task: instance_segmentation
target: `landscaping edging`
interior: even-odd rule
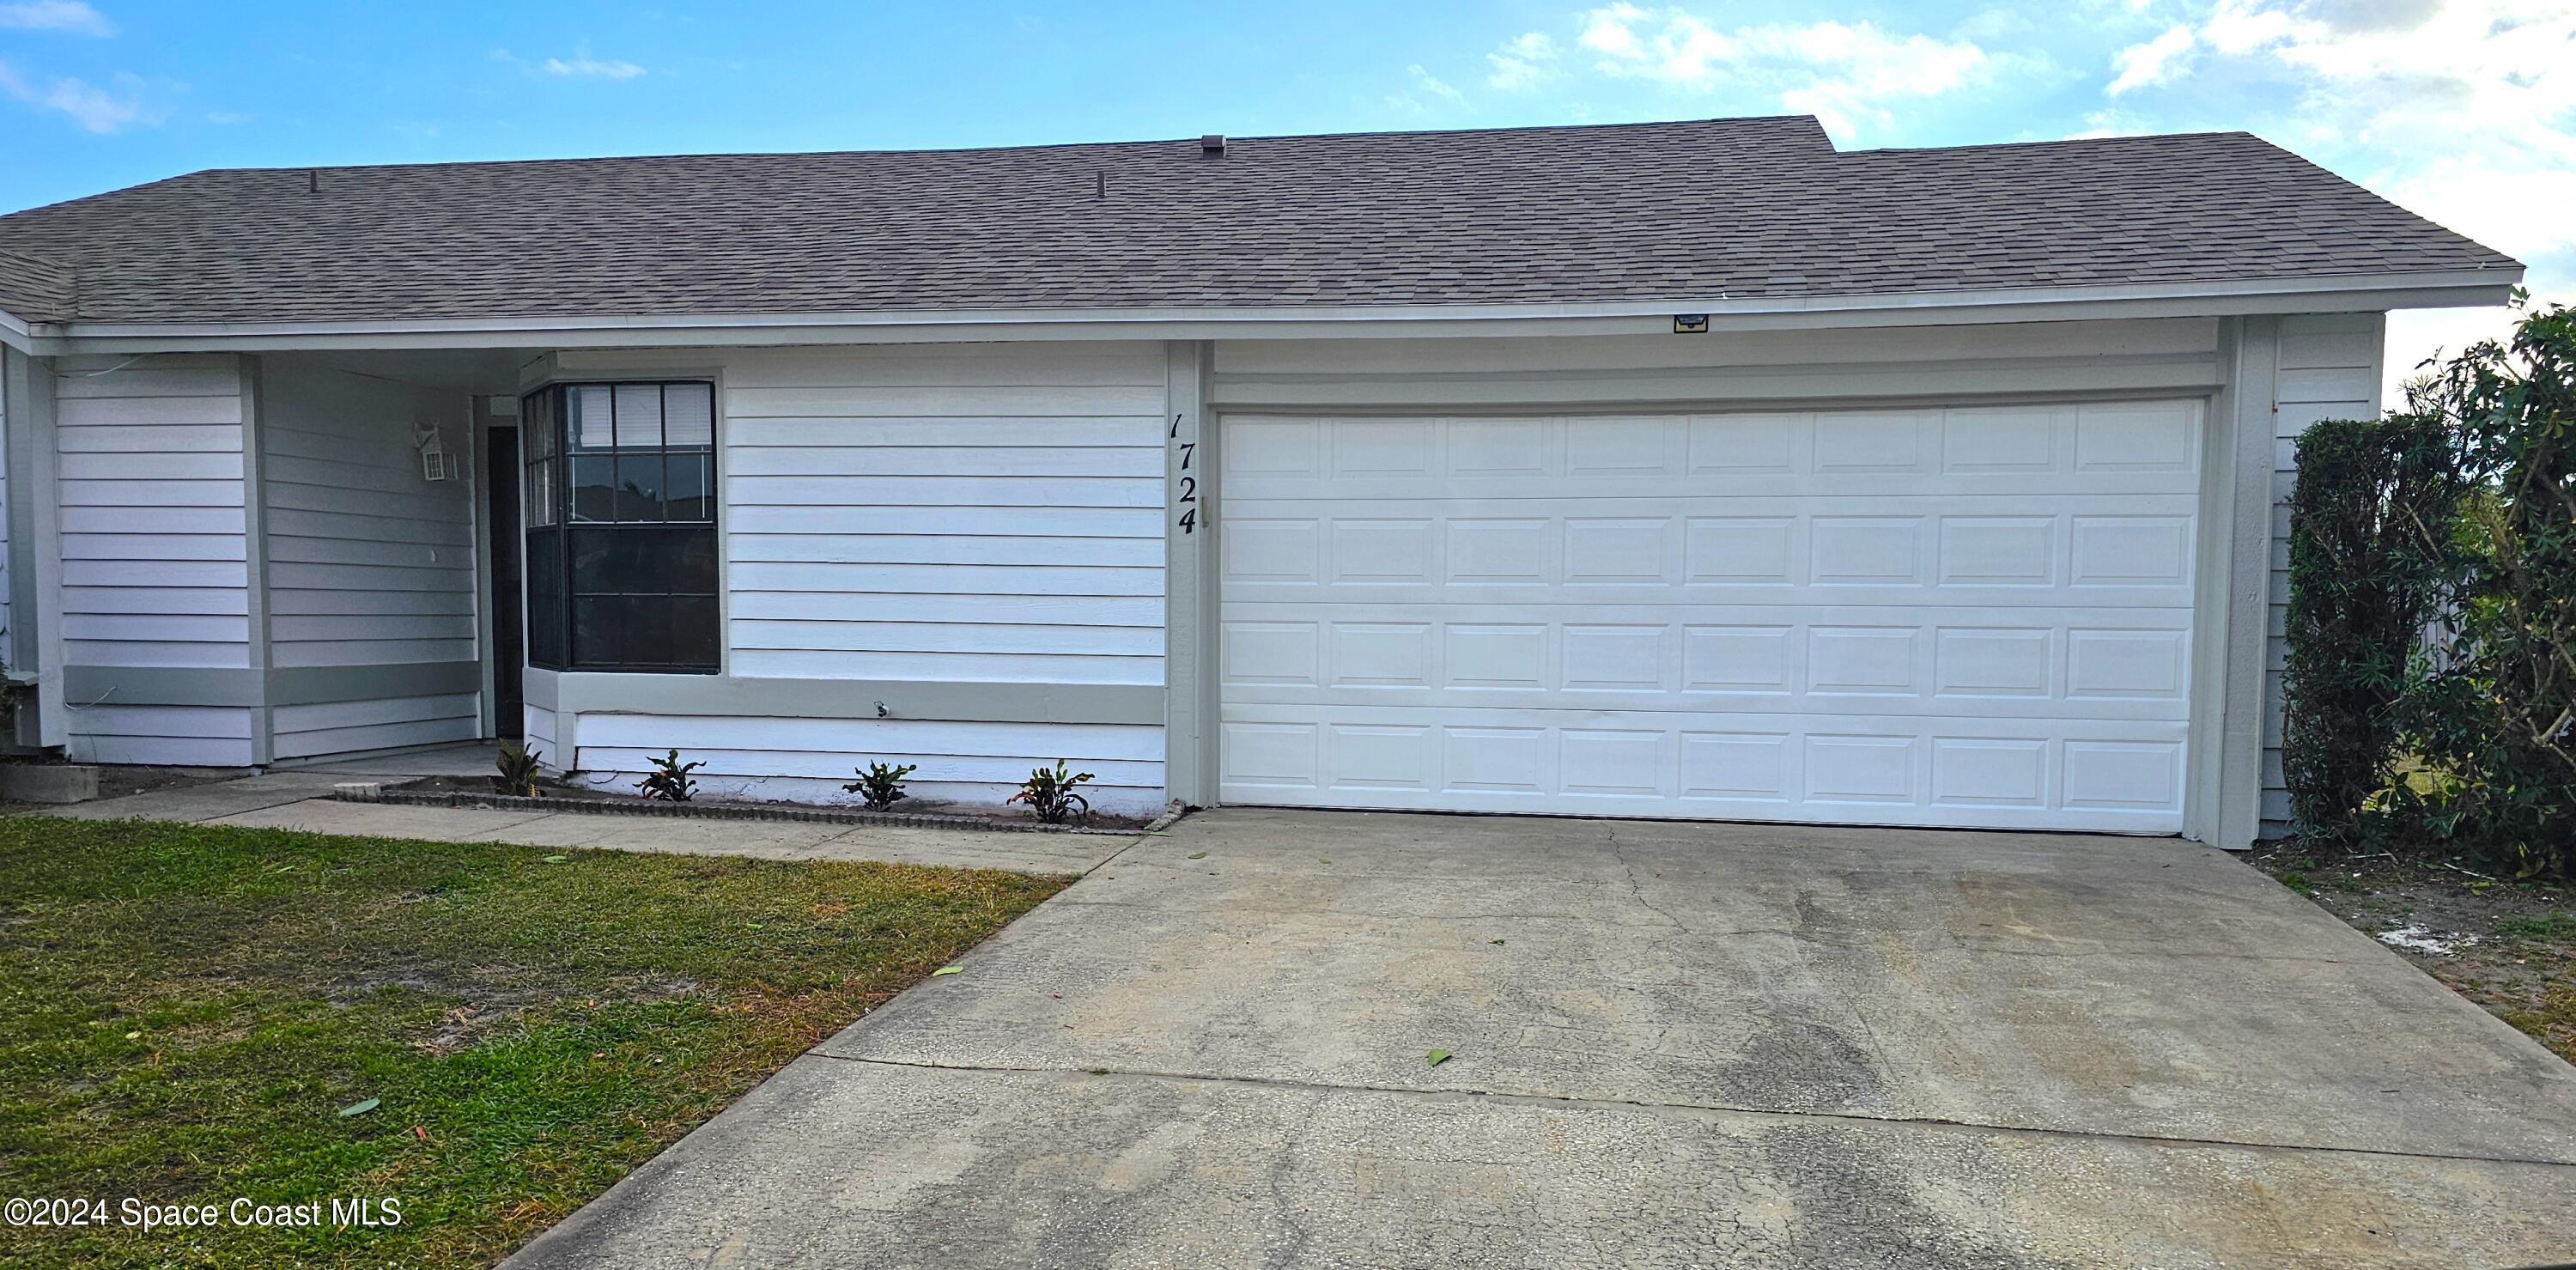
[[[1176,800],[1158,817],[1140,828],[1122,829],[921,813],[851,811],[846,809],[774,805],[713,804],[517,796],[456,791],[391,791],[374,782],[345,782],[334,787],[331,798],[341,801],[420,806],[742,821],[779,821],[943,829],[965,831],[1058,833],[1103,836],[1132,836],[1160,831],[1181,818],[1185,809]]]

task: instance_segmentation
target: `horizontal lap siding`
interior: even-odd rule
[[[9,559],[8,534],[10,494],[6,477],[8,455],[6,443],[8,412],[13,407],[4,384],[0,384],[0,637],[10,630],[10,607],[11,581],[9,575]],[[14,664],[17,660],[12,656],[10,670],[24,670],[28,668]]]
[[[479,695],[467,693],[275,707],[274,715],[276,757],[283,759],[350,753],[472,738],[479,732]]]
[[[234,357],[158,355],[142,358],[72,357],[56,363],[56,442],[62,526],[62,628],[65,662],[73,666],[237,669],[251,666],[243,362]],[[252,762],[252,713],[239,707],[168,707],[115,700],[68,701],[71,755],[84,761],[239,766]]]
[[[270,651],[276,668],[470,663],[478,658],[473,538],[473,481],[426,481],[414,426],[436,423],[448,452],[463,461],[469,446],[466,397],[353,375],[283,355],[265,359],[262,376],[261,472],[266,512]],[[275,754],[298,758],[470,739],[480,732],[478,702],[471,694],[383,698],[275,708]]]
[[[727,366],[725,455],[729,665],[735,675],[1158,685],[1162,683],[1164,354],[1157,344],[944,350],[803,349],[737,354]]]
[[[2265,836],[2279,836],[2290,829],[2289,799],[2282,773],[2282,703],[2280,675],[2286,656],[2285,626],[2288,597],[2288,501],[2296,480],[2296,440],[2308,427],[2326,419],[2371,419],[2380,414],[2384,328],[2383,314],[2289,316],[2282,320],[2275,399],[2276,451],[2265,655],[2262,819]]]
[[[236,767],[250,765],[253,713],[249,709],[230,707],[123,705],[101,703],[75,707],[68,753],[75,762]]]
[[[727,674],[739,678],[1161,686],[1164,682],[1166,350],[1157,343],[1071,343],[1041,347],[827,348],[736,351],[673,364],[721,367]],[[797,802],[846,803],[854,769],[873,760],[919,765],[909,782],[916,798],[998,804],[1037,766],[1064,759],[1096,775],[1094,802],[1104,810],[1151,811],[1164,801],[1164,738],[1160,726],[911,719],[659,715],[639,713],[527,714],[533,742],[570,741],[586,779],[625,785],[669,749],[706,764],[694,774],[708,792]]]

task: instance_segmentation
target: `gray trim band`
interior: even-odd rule
[[[1160,686],[779,678],[730,678],[713,676],[564,672],[550,675],[554,710],[560,713],[855,719],[876,718],[881,701],[889,718],[999,722],[1164,725],[1166,690]],[[526,699],[535,704],[539,697],[532,672]]]
[[[112,667],[73,665],[64,667],[63,678],[65,701],[75,709],[104,705],[203,706],[257,708],[267,703],[262,672],[246,668],[150,667]]]
[[[68,666],[64,671],[65,697],[75,708],[103,704],[256,708],[475,693],[480,691],[479,661],[356,666],[283,668],[266,672],[244,668]]]
[[[479,661],[278,668],[268,673],[269,705],[276,706],[323,704],[350,701],[475,694],[481,692],[481,665]]]

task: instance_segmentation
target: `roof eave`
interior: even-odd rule
[[[293,321],[19,323],[18,334],[41,354],[354,348],[520,347],[565,348],[1080,339],[1350,338],[1400,336],[1670,333],[1675,314],[1706,315],[1710,331],[2208,316],[2486,306],[2503,303],[2524,272],[2517,266],[2469,270],[2177,284],[2131,284],[1797,297],[1684,297],[1667,300],[1473,305],[1061,308],[804,313]]]

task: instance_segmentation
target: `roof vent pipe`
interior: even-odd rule
[[[319,169],[309,169],[307,173],[308,179],[308,193],[319,193]]]
[[[1202,155],[1208,157],[1224,157],[1227,151],[1227,138],[1222,134],[1206,134],[1201,137],[1200,144]]]

